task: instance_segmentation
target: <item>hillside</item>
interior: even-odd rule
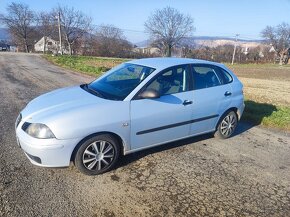
[[[209,47],[214,47],[226,45],[234,45],[235,41],[235,38],[219,37],[201,36],[198,36],[190,38],[185,38],[182,42],[183,45],[193,46],[196,47],[200,47],[204,46]],[[243,47],[247,47],[249,48],[256,47],[262,44],[264,42],[261,40],[238,40],[237,45]],[[146,40],[135,44],[136,46],[141,47],[147,47],[150,45],[150,41],[148,40]]]
[[[7,28],[0,28],[0,40],[7,41],[9,41],[11,38]]]

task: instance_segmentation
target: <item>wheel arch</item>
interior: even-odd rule
[[[82,143],[91,138],[98,135],[102,135],[107,134],[113,136],[116,140],[117,138],[118,143],[120,146],[120,155],[124,155],[125,144],[123,139],[117,134],[112,132],[106,131],[101,131],[103,132],[99,132],[91,134],[82,139],[75,147],[72,152],[70,161],[73,161],[75,157],[77,151],[81,145]]]

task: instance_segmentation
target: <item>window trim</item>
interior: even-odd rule
[[[185,66],[188,67],[189,71],[188,72],[188,77],[189,81],[193,81],[193,78],[191,64],[189,63],[187,64],[181,64],[168,67],[162,70],[155,75],[141,88],[140,89],[132,98],[131,100],[139,100],[143,98],[138,98],[138,95],[146,89],[159,75],[164,73],[166,71],[172,69],[170,68],[179,67]],[[191,82],[189,82],[189,89],[187,91],[179,92],[177,93],[182,93],[190,91],[194,90],[193,89],[193,83]],[[161,96],[160,97],[168,95],[172,95],[170,94],[166,94]]]

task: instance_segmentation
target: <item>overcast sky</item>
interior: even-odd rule
[[[197,0],[112,0],[71,0],[67,1],[61,0],[18,0],[17,2],[26,3],[32,9],[36,11],[48,11],[59,4],[60,5],[71,6],[79,10],[92,17],[94,25],[107,24],[112,24],[122,29],[127,38],[133,42],[139,42],[149,37],[144,32],[144,23],[148,17],[154,10],[169,6],[176,8],[182,13],[187,14],[193,17],[196,29],[194,35],[199,36],[221,36],[232,37],[236,34],[240,34],[240,37],[244,39],[259,39],[261,30],[268,25],[276,25],[282,22],[286,22],[290,23],[290,0]],[[13,1],[9,0],[0,0],[0,13],[5,13],[6,6]]]

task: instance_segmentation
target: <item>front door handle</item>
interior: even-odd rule
[[[232,93],[228,91],[226,91],[224,95],[226,96],[230,96]]]
[[[193,102],[189,100],[184,100],[184,102],[182,103],[184,106],[192,104]]]

